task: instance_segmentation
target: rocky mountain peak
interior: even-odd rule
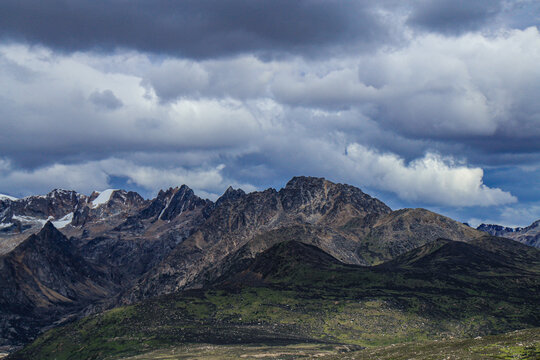
[[[58,220],[73,212],[76,208],[82,204],[86,204],[87,200],[86,196],[71,190],[56,189],[45,195],[30,196],[20,199],[15,199],[8,202],[3,202],[3,206],[0,209],[0,220],[5,224],[13,224],[13,228],[19,232],[23,231],[30,228],[35,230],[37,226],[41,227],[47,219],[52,218]]]
[[[284,189],[291,189],[314,188],[318,188],[322,187],[327,183],[331,183],[325,179],[325,178],[320,177],[300,176],[296,176],[289,180],[286,185]]]
[[[247,194],[241,189],[235,189],[231,186],[229,186],[223,194],[216,202],[216,206],[218,206],[223,203],[226,202],[234,201],[241,198],[245,196]]]
[[[44,253],[62,253],[68,251],[71,247],[69,241],[54,225],[51,221],[47,221],[40,231],[36,234],[32,235],[24,241],[15,249],[15,253],[24,253],[28,251]]]
[[[517,228],[505,227],[500,225],[492,224],[485,224],[483,223],[477,227],[477,230],[486,232],[489,234],[493,236],[504,236],[510,233],[516,232],[521,230],[521,228]]]
[[[166,205],[161,212],[159,219],[166,221],[171,220],[185,211],[193,210],[197,207],[201,207],[206,205],[206,201],[195,195],[192,189],[185,185],[182,185],[173,195],[168,201]]]
[[[76,191],[72,190],[69,190],[56,188],[49,192],[46,196],[49,197],[70,197],[75,196],[77,197],[81,195],[82,194],[78,194]]]
[[[154,221],[158,220],[162,220],[166,221],[171,220],[185,211],[192,210],[198,207],[203,207],[209,204],[210,202],[202,199],[194,194],[194,191],[186,185],[181,185],[183,186],[172,188],[172,187],[165,191],[161,190],[156,198],[152,200],[148,206],[144,209],[142,211],[140,215],[141,219],[147,219],[154,218]]]
[[[132,207],[133,206],[139,206],[144,203],[144,199],[138,193],[131,191],[120,190],[116,190],[112,192],[107,205],[109,206],[113,206],[116,204]]]
[[[320,221],[329,216],[328,220],[334,221],[338,217],[364,216],[368,214],[384,214],[388,213],[392,210],[382,202],[364,193],[358,188],[344,184],[334,183],[322,178],[300,176],[292,178],[285,187],[279,191],[279,196],[284,210],[292,213],[296,213],[307,222],[312,223]]]
[[[43,227],[38,234],[38,235],[42,236],[41,235],[55,234],[53,233],[59,232],[51,221],[47,221]]]
[[[540,219],[534,222],[530,225],[526,227],[518,227],[514,228],[493,224],[482,224],[476,228],[479,230],[485,232],[493,236],[497,236],[509,238],[530,246],[536,247],[540,247]]]

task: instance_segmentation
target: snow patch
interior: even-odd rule
[[[0,200],[8,200],[15,201],[19,199],[8,195],[2,194],[0,194]]]
[[[13,225],[12,223],[0,223],[0,229],[8,228],[9,227]]]
[[[15,215],[12,218],[12,219],[17,220],[23,223],[37,223],[42,225],[42,226],[46,224],[48,220],[50,220],[54,218],[50,217],[47,219],[41,219],[29,216]]]
[[[98,196],[98,197],[91,202],[91,208],[96,208],[101,205],[107,203],[110,199],[112,195],[117,189],[108,189],[98,193],[100,194]]]
[[[58,229],[64,228],[66,226],[72,222],[74,213],[72,212],[70,213],[69,213],[60,219],[56,221],[52,221],[53,225]]]
[[[162,210],[157,218],[161,220],[161,217],[166,210],[169,206],[175,194],[173,193],[169,199],[167,201],[166,205]]]

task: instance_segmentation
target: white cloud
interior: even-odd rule
[[[540,35],[535,27],[491,35],[477,33],[454,37],[423,35],[398,48],[340,58],[301,59],[288,57],[265,61],[250,55],[202,61],[169,58],[156,60],[133,52],[103,56],[95,53],[59,54],[45,48],[14,45],[0,45],[0,153],[15,165],[0,161],[2,191],[17,194],[49,191],[52,187],[66,187],[86,191],[108,187],[109,176],[123,176],[139,186],[151,190],[185,183],[212,197],[231,183],[236,186],[277,175],[310,174],[393,192],[403,199],[451,206],[498,205],[517,201],[510,193],[483,185],[483,170],[450,160],[479,145],[478,139],[488,139],[492,144],[501,133],[507,140],[499,145],[512,150],[507,161],[521,144],[520,138],[539,136],[540,106],[535,96],[540,92]],[[20,170],[21,165],[34,170]]]
[[[540,219],[540,204],[536,203],[528,204],[517,204],[513,206],[506,206],[496,212],[489,217],[481,218],[474,217],[468,220],[469,224],[474,227],[476,227],[482,223],[489,224],[495,224],[510,227],[525,227]]]
[[[536,26],[523,30],[500,31],[494,34],[470,33],[457,37],[447,37],[435,34],[426,34],[413,38],[400,48],[386,48],[374,53],[328,59],[320,58],[312,59],[290,58],[265,62],[248,55],[231,59],[205,61],[201,62],[170,59],[154,67],[145,78],[146,86],[155,88],[157,94],[167,100],[183,97],[200,98],[234,98],[242,101],[253,98],[268,98],[284,105],[325,109],[357,107],[384,126],[409,137],[417,138],[464,139],[473,136],[490,137],[498,133],[516,137],[524,136],[523,129],[528,131],[527,136],[539,134],[540,107],[534,97],[540,90],[540,51],[540,34]]]
[[[129,73],[123,73],[114,62],[121,62],[122,56],[102,59],[100,65],[98,56],[62,55],[53,53],[46,49],[13,45],[0,47],[0,58],[15,64],[33,74],[30,79],[21,80],[0,66],[0,81],[5,85],[0,88],[0,101],[3,120],[0,124],[0,151],[12,157],[20,157],[33,150],[58,155],[65,154],[70,155],[73,151],[94,152],[106,149],[108,154],[125,151],[173,150],[238,148],[239,144],[245,145],[249,138],[255,138],[260,131],[257,120],[240,101],[229,98],[178,99],[169,103],[161,103],[154,93],[141,85],[142,75],[133,74],[133,62],[139,62],[140,72],[150,65],[143,59],[127,59],[130,63]],[[114,71],[104,68],[107,61],[113,62]],[[96,101],[100,104],[113,111],[103,111],[103,106],[96,106]]]
[[[471,168],[464,165],[457,164],[450,159],[444,159],[440,156],[429,152],[423,157],[406,164],[404,160],[395,154],[387,153],[379,153],[358,144],[353,144],[347,147],[347,154],[354,162],[359,176],[363,181],[367,185],[394,192],[403,199],[455,206],[471,206],[475,205],[488,206],[517,202],[516,198],[509,193],[497,188],[490,188],[482,183],[483,173],[481,168]]]
[[[50,166],[29,170],[14,169],[7,159],[2,159],[0,165],[3,161],[4,166],[0,170],[0,183],[4,191],[22,196],[48,192],[55,188],[75,189],[81,192],[88,193],[97,189],[104,189],[108,187],[108,175],[104,172],[97,168],[95,163],[87,163],[70,165],[58,164],[54,164]]]
[[[23,196],[39,193],[46,193],[55,188],[73,189],[82,193],[90,194],[93,190],[103,190],[111,187],[110,179],[112,176],[125,177],[130,182],[140,187],[147,189],[149,193],[155,193],[159,190],[178,186],[185,184],[194,189],[196,193],[214,200],[231,184],[237,187],[241,187],[247,191],[253,191],[257,189],[249,184],[235,182],[224,177],[222,172],[226,165],[221,164],[217,166],[188,169],[181,167],[158,168],[150,166],[136,164],[130,161],[116,158],[110,158],[99,161],[91,161],[80,164],[67,165],[63,164],[55,164],[29,171],[25,170],[13,169],[7,159],[0,159],[0,181],[3,191]]]

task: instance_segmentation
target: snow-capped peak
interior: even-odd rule
[[[108,189],[101,192],[97,192],[100,194],[91,202],[91,208],[96,208],[101,205],[107,203],[110,199],[112,195],[117,189]]]
[[[8,195],[2,194],[0,194],[0,200],[8,200],[15,201],[19,199]]]

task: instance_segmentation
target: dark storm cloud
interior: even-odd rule
[[[346,43],[361,43],[365,46],[385,41],[388,31],[371,9],[372,5],[367,5],[360,1],[311,1],[267,0],[257,1],[245,0],[223,1],[219,0],[157,1],[138,0],[134,1],[56,0],[49,1],[33,0],[5,0],[0,2],[0,30],[2,37],[44,44],[51,47],[68,51],[81,50],[109,50],[117,48],[129,48],[141,51],[199,58],[222,56],[246,52],[257,52],[261,54],[288,52],[298,53],[307,51],[313,53],[326,46],[339,46]]]
[[[425,0],[417,3],[413,11],[408,20],[408,24],[428,30],[448,34],[459,34],[468,31],[481,29],[488,21],[493,19],[502,9],[502,4],[500,0],[448,0],[426,1]]]

